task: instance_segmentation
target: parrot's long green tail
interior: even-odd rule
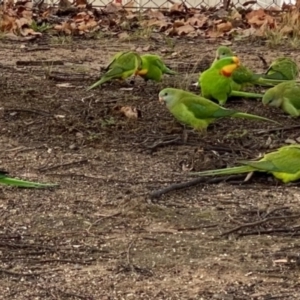
[[[27,181],[25,181],[8,177],[3,177],[1,178],[0,179],[0,184],[9,185],[18,187],[29,188],[43,188],[56,187],[59,185],[55,184],[46,184],[38,183]]]
[[[234,117],[248,119],[252,119],[264,121],[271,122],[276,124],[280,124],[279,122],[272,120],[268,118],[262,117],[257,115],[245,113],[239,112],[238,112],[234,114],[230,117]]]
[[[209,176],[224,175],[229,175],[246,173],[250,172],[254,170],[252,167],[246,166],[237,166],[239,167],[226,168],[222,169],[210,170],[199,172],[191,172],[190,175],[201,177]]]
[[[253,93],[238,91],[232,90],[230,96],[244,97],[247,98],[263,98],[263,94]]]
[[[102,78],[92,85],[85,90],[88,91],[95,88],[96,87],[110,80],[112,78],[104,76]]]
[[[166,65],[164,72],[165,74],[172,75],[177,75],[178,73],[177,72],[172,70],[172,69],[167,66]]]
[[[282,75],[277,73],[272,73],[274,74],[254,74],[253,77],[253,81],[252,81],[254,85],[265,86],[275,86],[283,82],[289,81],[286,79],[282,78]]]

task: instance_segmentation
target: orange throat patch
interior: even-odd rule
[[[234,71],[237,67],[237,65],[235,64],[231,64],[229,65],[228,65],[224,67],[220,70],[220,74],[226,77],[230,77]]]

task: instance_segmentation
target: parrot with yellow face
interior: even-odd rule
[[[140,55],[138,53],[131,51],[124,52],[120,52],[116,53],[109,64],[106,69],[106,73],[101,77],[101,79],[86,89],[88,91],[108,81],[116,79],[124,80],[134,75],[137,75],[137,71],[141,68],[142,62]]]
[[[244,97],[249,98],[261,98],[264,96],[261,94],[244,92],[236,90],[233,90],[233,82],[232,75],[236,69],[240,66],[240,62],[238,57],[234,56],[232,57],[226,57],[219,60],[213,63],[211,67],[202,73],[199,78],[199,85],[201,88],[201,93],[203,97],[213,100],[217,100],[220,105],[224,105],[229,97],[234,96]]]

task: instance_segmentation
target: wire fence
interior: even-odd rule
[[[229,7],[229,1],[230,3],[230,7],[236,7],[234,8],[242,7],[256,9],[262,8],[266,9],[275,8],[280,9],[284,4],[291,5],[295,5],[297,0],[92,0],[88,2],[95,7],[106,7],[109,3],[113,3],[129,8],[140,10],[150,9],[154,9],[171,8],[174,4],[179,2],[183,3],[186,7],[199,9],[204,8],[220,8]],[[59,0],[56,1],[52,0],[47,0],[43,1],[48,3],[56,6],[59,2]],[[41,1],[39,0],[32,0],[35,1]]]

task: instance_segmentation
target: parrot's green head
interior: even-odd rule
[[[234,56],[234,54],[230,48],[225,46],[220,46],[216,51],[216,55],[215,60],[218,60],[226,57],[230,57]]]
[[[228,77],[230,77],[234,71],[234,70],[240,66],[240,62],[238,57],[237,56],[233,56],[231,57],[226,57],[219,60],[214,63],[211,67],[211,69],[216,70],[218,70],[221,75]]]
[[[267,105],[275,107],[279,107],[281,106],[283,101],[283,97],[280,96],[282,95],[278,95],[278,93],[276,91],[276,87],[272,88],[270,88],[270,89],[266,91],[262,99],[262,104],[266,106]]]
[[[161,90],[159,94],[159,100],[161,103],[165,103],[167,107],[171,107],[177,102],[180,91],[176,89],[170,88],[164,88],[166,89]]]

